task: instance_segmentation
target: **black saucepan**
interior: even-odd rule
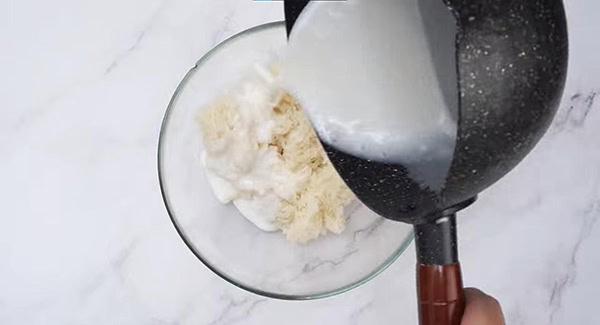
[[[424,325],[458,325],[464,309],[461,274],[457,256],[456,213],[474,202],[479,193],[497,181],[512,169],[530,152],[546,131],[554,116],[561,98],[567,71],[568,41],[565,13],[561,0],[448,0],[444,2],[453,13],[457,22],[456,44],[457,86],[459,96],[458,128],[454,153],[444,188],[440,191],[432,191],[411,179],[404,166],[365,160],[339,150],[324,142],[324,147],[338,172],[361,201],[371,209],[386,218],[414,225],[418,260],[417,273],[420,323]],[[284,0],[288,35],[297,18],[309,1]]]

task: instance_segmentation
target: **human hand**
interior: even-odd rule
[[[467,288],[464,290],[466,301],[466,305],[464,314],[460,325],[504,325],[505,323],[501,307],[498,301],[494,298],[484,293],[478,289],[472,288]]]

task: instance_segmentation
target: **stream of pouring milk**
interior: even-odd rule
[[[311,1],[294,24],[282,65],[282,83],[301,103],[322,140],[339,150],[365,159],[400,164],[407,168],[411,177],[426,186],[436,190],[442,188],[453,156],[457,127],[458,95],[455,48],[456,22],[450,10],[439,0],[350,0],[346,1]]]

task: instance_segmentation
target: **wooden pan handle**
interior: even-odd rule
[[[465,302],[460,265],[457,263],[446,265],[427,265],[419,264],[417,267],[417,285],[419,309],[419,325],[460,325],[465,306]]]

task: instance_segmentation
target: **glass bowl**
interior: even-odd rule
[[[203,147],[201,135],[196,117],[201,108],[229,90],[239,81],[244,71],[257,62],[268,62],[278,55],[287,41],[284,22],[274,22],[251,28],[226,40],[207,53],[186,75],[175,92],[166,112],[160,134],[158,153],[158,169],[162,195],[169,215],[179,235],[197,258],[220,277],[241,288],[257,294],[274,298],[294,300],[322,298],[345,292],[362,284],[375,277],[399,257],[414,238],[410,226],[384,219],[358,203],[348,216],[346,230],[340,235],[327,235],[307,244],[289,243],[281,232],[268,233],[258,229],[240,214],[233,205],[223,205],[215,198],[207,181],[200,158]]]

